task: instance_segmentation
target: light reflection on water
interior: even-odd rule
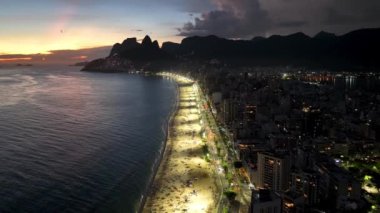
[[[24,68],[0,69],[0,212],[87,212],[91,211],[118,212],[132,212],[145,188],[154,162],[159,154],[165,135],[163,130],[175,99],[175,87],[170,81],[156,77],[148,77],[120,74],[82,73],[71,67],[30,67]]]
[[[343,77],[338,77],[334,78],[333,85],[338,88],[341,89],[349,89],[347,90],[359,89],[374,92],[379,92],[380,90],[380,83],[379,79],[373,76],[367,76],[369,77],[361,76],[356,76],[351,75]]]

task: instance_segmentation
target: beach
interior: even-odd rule
[[[166,146],[158,169],[146,199],[142,212],[213,212],[216,208],[219,197],[215,183],[213,165],[206,160],[204,149],[204,143],[201,138],[202,124],[199,106],[197,104],[197,91],[193,86],[193,82],[189,79],[179,76],[170,75],[178,84],[178,99],[177,109],[172,116],[169,122]]]

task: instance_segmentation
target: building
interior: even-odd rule
[[[311,206],[316,204],[319,203],[318,191],[319,189],[319,177],[317,173],[311,170],[312,171],[305,171],[293,172],[291,176],[291,190],[302,194],[305,198],[305,204],[309,205]]]
[[[225,99],[223,99],[220,109],[220,115],[223,122],[227,124],[231,124],[236,118],[237,114],[237,105],[233,99],[229,98]]]
[[[290,191],[290,190],[282,194],[282,212],[285,213],[301,213],[305,212],[304,206],[305,198],[302,194],[295,191]]]
[[[333,164],[329,163],[317,163],[316,167],[318,174],[321,178],[319,194],[321,201],[325,200],[327,202],[331,205],[338,209],[344,208],[351,203],[347,201],[354,201],[359,202],[361,197],[361,186],[359,182],[349,173],[341,168]]]
[[[266,189],[261,189],[257,191],[254,190],[252,193],[250,211],[248,212],[253,213],[278,213],[282,212],[281,209],[281,199],[279,195]]]
[[[257,184],[259,188],[267,188],[277,192],[286,191],[289,187],[289,182],[290,170],[291,164],[290,157],[286,155],[279,155],[272,153],[266,152],[258,153],[258,159],[257,163],[258,171],[258,179]]]
[[[256,110],[256,106],[252,104],[246,104],[244,108],[243,117],[243,119],[244,123],[249,125],[253,123],[255,120]]]

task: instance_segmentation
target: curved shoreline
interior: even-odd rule
[[[203,124],[202,119],[197,102],[198,93],[193,86],[194,81],[185,77],[172,74],[163,74],[173,79],[177,82],[179,95],[176,113],[172,114],[170,125],[169,125],[165,150],[158,169],[148,191],[150,192],[143,199],[143,203],[139,211],[144,213],[157,212],[214,212],[217,208],[217,186],[214,177],[213,166],[205,153],[204,148],[206,142],[203,134],[201,134]]]
[[[152,173],[149,179],[149,182],[144,192],[140,201],[139,207],[137,212],[141,213],[143,210],[145,206],[148,195],[152,193],[152,187],[154,184],[155,179],[157,174],[161,167],[161,165],[165,158],[168,158],[167,148],[169,140],[171,127],[173,125],[175,116],[178,112],[179,107],[180,93],[179,88],[178,81],[174,79],[173,82],[175,83],[176,93],[176,97],[175,102],[173,105],[172,110],[168,119],[166,123],[165,140],[162,148],[160,152],[160,156],[159,157],[152,168]]]

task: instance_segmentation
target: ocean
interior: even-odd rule
[[[154,167],[157,163],[165,142],[167,123],[176,101],[176,88],[175,83],[161,77],[153,76],[133,75],[125,73],[98,73],[80,72],[79,67],[57,66],[35,66],[31,67],[1,67],[0,72],[0,212],[134,212],[138,209],[142,194],[147,190]]]

